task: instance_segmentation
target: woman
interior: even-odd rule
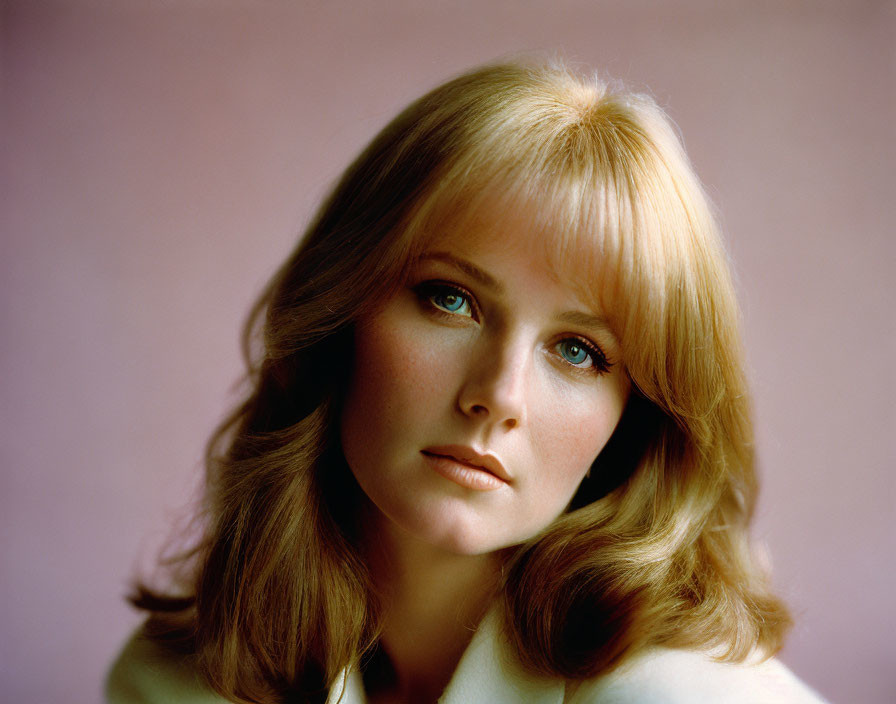
[[[770,591],[746,540],[755,494],[750,416],[738,335],[738,310],[711,210],[670,123],[653,101],[574,76],[563,67],[504,64],[478,69],[441,86],[411,105],[380,133],[342,177],[297,249],[267,287],[246,325],[250,393],[210,441],[202,541],[180,561],[182,595],[160,594],[141,587],[132,600],[151,615],[111,672],[108,689],[111,701],[252,701],[488,702],[819,701],[774,659],[790,618]]]

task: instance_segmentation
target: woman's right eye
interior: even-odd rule
[[[439,312],[457,316],[474,318],[474,311],[471,296],[464,290],[456,286],[441,282],[426,282],[417,287],[418,295]]]

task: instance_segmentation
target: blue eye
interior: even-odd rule
[[[466,292],[455,286],[444,283],[434,282],[427,282],[419,288],[419,294],[423,300],[428,302],[439,311],[453,315],[473,318],[474,314],[471,298]]]
[[[599,375],[607,373],[613,365],[600,348],[584,339],[574,337],[563,339],[553,347],[562,359],[577,370]]]
[[[556,347],[564,359],[575,366],[581,366],[587,362],[589,367],[593,364],[590,350],[580,341],[575,339],[567,339],[560,342]]]
[[[433,302],[439,307],[449,312],[456,313],[460,312],[466,305],[467,309],[470,306],[464,297],[454,292],[447,292],[445,293],[439,293],[432,296]]]

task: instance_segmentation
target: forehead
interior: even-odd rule
[[[585,305],[596,310],[604,310],[615,271],[609,261],[603,228],[585,226],[575,218],[563,216],[562,208],[546,206],[542,203],[490,196],[472,204],[441,211],[438,218],[431,218],[419,242],[420,255],[435,251],[463,253],[470,257],[487,256],[493,261],[504,259],[525,267],[531,275],[544,277],[568,290]]]

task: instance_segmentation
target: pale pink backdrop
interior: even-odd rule
[[[195,489],[204,439],[226,407],[240,368],[236,335],[249,303],[294,241],[327,186],[378,127],[411,98],[459,70],[520,50],[553,50],[652,93],[677,121],[691,155],[721,212],[741,290],[758,421],[758,438],[764,488],[756,534],[769,544],[779,585],[799,619],[783,657],[805,679],[836,703],[882,704],[896,700],[894,656],[894,396],[894,162],[896,9],[887,1],[597,2],[590,0],[225,2],[221,0],[51,2],[7,1],[2,13],[2,439],[0,627],[1,699],[16,703],[98,702],[104,669],[139,617],[121,599],[132,569],[148,560]]]

